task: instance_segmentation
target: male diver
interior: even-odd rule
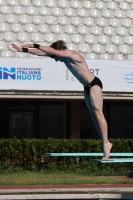
[[[82,55],[77,52],[73,50],[68,50],[64,41],[60,40],[59,40],[48,46],[42,46],[38,44],[28,44],[21,46],[23,47],[19,47],[15,44],[11,44],[13,45],[11,46],[19,52],[23,52],[32,54],[40,56],[48,56],[55,60],[57,63],[57,61],[64,62],[65,65],[80,82],[84,87],[84,96],[86,104],[90,112],[92,118],[96,126],[98,132],[102,140],[103,144],[103,154],[104,154],[102,159],[105,160],[109,159],[110,153],[110,151],[112,147],[112,143],[109,142],[108,137],[108,132],[107,123],[104,116],[102,109],[103,109],[102,85],[102,83],[100,79],[92,74],[90,71],[86,62]]]

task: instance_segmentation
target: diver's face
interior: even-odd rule
[[[56,57],[54,58],[57,63],[58,61],[58,57],[54,56]]]
[[[64,62],[64,58],[62,57],[58,57],[58,61],[63,62]]]
[[[55,56],[54,58],[56,62],[61,61],[59,62],[64,62],[64,58]]]

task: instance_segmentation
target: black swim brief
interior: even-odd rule
[[[89,85],[85,86],[84,87],[84,91],[88,94],[89,94],[90,88],[95,85],[98,85],[102,90],[103,86],[101,80],[97,77],[95,77]]]

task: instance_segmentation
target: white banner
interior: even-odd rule
[[[58,91],[83,91],[83,86],[71,73],[62,62],[56,62],[49,58],[5,58],[1,57],[0,60],[0,90],[24,90],[29,91],[27,90]],[[119,61],[121,60],[100,60],[96,59],[96,60],[90,59],[92,60],[86,60],[89,68],[92,73],[96,76],[100,78],[103,84],[103,91],[112,92],[133,92],[133,61],[129,60]]]

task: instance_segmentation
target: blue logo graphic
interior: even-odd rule
[[[16,69],[14,68],[9,69],[5,67],[4,68],[0,67],[0,79],[8,79],[10,76],[11,79],[15,79],[15,75]]]
[[[126,74],[124,75],[124,79],[125,79],[127,83],[133,84],[133,72],[129,73],[131,74]]]
[[[0,80],[2,79],[6,80],[10,79],[15,80],[37,80],[37,81],[41,80],[42,76],[41,78],[41,68],[17,68],[11,67],[13,68],[0,67]]]

